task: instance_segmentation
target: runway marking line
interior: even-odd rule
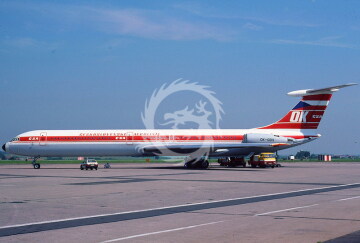
[[[354,196],[356,197],[352,197],[343,199],[336,200],[339,201],[344,201],[349,200],[356,199],[360,198],[360,196]]]
[[[271,214],[281,212],[289,211],[297,209],[307,208],[317,206],[320,204],[313,204],[311,205],[304,206],[298,207],[297,207],[286,209],[273,211],[259,214],[253,215],[255,216],[259,216]]]
[[[353,184],[348,184],[325,187],[307,189],[269,194],[246,197],[213,201],[209,201],[189,204],[185,204],[172,206],[132,211],[107,214],[78,217],[63,219],[13,225],[5,226],[0,227],[0,237],[21,234],[25,234],[52,230],[99,224],[110,223],[136,219],[152,217],[164,215],[180,213],[192,211],[196,211],[213,208],[232,206],[250,203],[301,196],[310,195],[324,192],[342,190],[360,187],[360,183],[351,183]]]
[[[42,221],[30,223],[11,225],[5,226],[1,226],[0,229],[4,229],[18,227],[38,225],[49,223],[57,223],[75,220],[88,219],[93,218],[110,216],[134,213],[146,212],[151,211],[167,209],[173,209],[183,207],[187,207],[191,206],[211,204],[225,202],[240,200],[245,199],[251,199],[255,198],[273,196],[293,193],[310,191],[326,189],[336,188],[360,185],[360,183],[355,183],[351,184],[346,184],[334,186],[307,189],[292,191],[284,192],[269,194],[246,197],[229,199],[218,200],[188,204],[186,204],[171,206],[155,208],[140,210],[136,210],[124,212],[120,212],[108,214],[93,215],[80,217],[69,218],[56,220]]]
[[[141,234],[135,235],[119,238],[109,240],[100,242],[101,243],[107,243],[112,242],[119,241],[136,238],[141,237],[158,234],[171,232],[194,228],[204,226],[220,223],[225,222],[223,221],[215,221],[217,222],[213,222],[201,224],[189,226],[177,228],[166,230],[153,232]]]

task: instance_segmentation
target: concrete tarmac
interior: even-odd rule
[[[30,165],[0,165],[0,242],[174,242],[326,242],[360,242],[360,163],[338,163],[320,162],[318,163],[283,163],[284,167],[271,169],[249,168],[224,168],[213,164],[208,170],[186,170],[179,165],[167,164],[113,164],[111,169],[81,171],[78,165],[58,165],[42,164],[41,170],[34,170]]]

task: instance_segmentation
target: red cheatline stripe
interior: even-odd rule
[[[215,141],[243,140],[243,135],[184,135],[168,136],[162,135],[164,136],[53,136],[41,137],[37,136],[27,137],[21,137],[20,141],[32,142],[36,143],[48,141],[46,142],[93,142],[97,141],[118,142],[133,142],[138,141],[142,142],[153,141]]]
[[[304,101],[307,100],[330,100],[332,96],[332,94],[321,94],[319,95],[311,95],[303,96],[302,100]]]
[[[227,143],[232,142],[240,142],[243,140],[177,140],[173,141],[165,140],[129,140],[131,141],[121,140],[114,141],[106,140],[85,140],[79,141],[71,140],[68,140],[64,141],[42,141],[42,143],[70,143],[68,142],[75,143],[83,143],[87,142],[92,143],[108,143],[112,142],[121,143],[134,142],[132,143],[141,142],[161,142],[165,143],[170,142],[215,142]],[[32,141],[17,141],[13,143],[35,143]],[[39,144],[39,142],[37,142],[34,144]]]

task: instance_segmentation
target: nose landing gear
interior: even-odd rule
[[[40,163],[35,162],[38,161],[36,160],[40,158],[38,155],[38,157],[34,157],[33,162],[32,160],[32,164],[35,170],[36,169],[40,169]]]

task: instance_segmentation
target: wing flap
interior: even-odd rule
[[[164,150],[169,150],[184,152],[189,151],[193,151],[199,149],[209,149],[212,151],[223,149],[227,149],[246,148],[267,148],[276,147],[287,146],[291,144],[285,143],[238,143],[236,144],[205,144],[183,145],[155,145],[145,146],[142,148],[144,152],[158,152]]]

